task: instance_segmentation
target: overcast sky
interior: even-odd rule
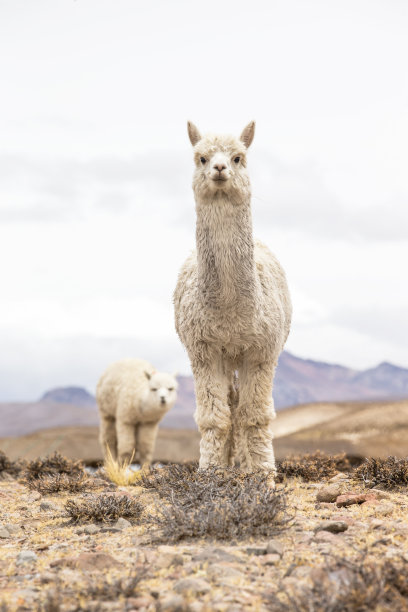
[[[386,360],[408,367],[408,35],[408,3],[404,0],[309,0],[195,1],[83,0],[0,0],[0,251],[1,273],[0,330],[0,400],[34,399],[51,386],[77,384],[93,391],[99,375],[111,361],[126,356],[141,356],[160,369],[189,373],[187,357],[174,331],[172,297],[179,267],[194,245],[195,219],[191,181],[193,166],[185,122],[191,118],[201,130],[239,134],[249,120],[257,120],[256,135],[248,160],[253,187],[254,234],[269,245],[286,269],[294,306],[293,328],[286,348],[299,356],[339,363],[362,369]]]

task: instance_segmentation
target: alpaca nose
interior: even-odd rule
[[[218,170],[220,172],[221,172],[226,169],[226,165],[221,163],[217,163],[219,164],[214,164],[214,168]]]

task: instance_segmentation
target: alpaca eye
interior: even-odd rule
[[[155,392],[159,389],[156,388],[151,388],[151,391]]]
[[[200,160],[203,165],[206,163],[206,159],[204,157],[200,157]]]
[[[171,392],[175,389],[172,387],[173,388],[168,388],[168,391]]]
[[[237,165],[240,161],[240,157],[238,156],[234,158],[234,161]]]

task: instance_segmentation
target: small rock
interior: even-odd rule
[[[188,608],[188,612],[204,612],[205,609],[209,609],[207,608],[205,608],[203,603],[198,601],[194,601],[194,602],[189,603]]]
[[[316,533],[314,540],[317,542],[328,542],[332,543],[341,542],[342,540],[339,536],[333,533],[326,531],[320,531]]]
[[[283,546],[279,541],[272,539],[267,543],[266,550],[266,554],[278,554],[276,555],[282,556],[284,551]]]
[[[209,561],[215,562],[219,561],[240,562],[241,560],[237,557],[222,549],[218,548],[206,548],[199,553],[192,556],[192,561],[195,562],[200,561],[204,562]]]
[[[375,509],[375,513],[378,514],[385,516],[392,514],[394,510],[394,505],[391,503],[380,503]]]
[[[39,501],[42,497],[42,495],[38,492],[32,492],[26,497],[27,502],[31,503],[37,501]]]
[[[270,553],[272,554],[267,554],[262,558],[261,562],[265,565],[270,566],[275,565],[280,562],[281,558],[281,556],[282,555]]]
[[[178,593],[190,593],[193,595],[205,594],[211,591],[211,588],[208,582],[202,579],[198,578],[185,578],[176,582],[173,587],[174,591]]]
[[[317,526],[315,530],[316,532],[321,531],[325,531],[333,533],[340,533],[346,531],[348,528],[348,524],[342,521],[324,521]]]
[[[9,533],[14,535],[22,533],[22,529],[21,529],[20,525],[10,524],[5,524],[4,526],[5,528]]]
[[[92,524],[85,526],[83,529],[83,533],[90,535],[93,535],[99,532],[101,528],[94,524]]]
[[[10,537],[10,534],[8,530],[4,527],[0,527],[0,539],[5,539]]]
[[[29,563],[34,563],[36,562],[38,558],[35,552],[30,550],[23,550],[18,554],[16,562],[16,565],[21,565]]]
[[[261,556],[266,554],[267,553],[267,549],[263,547],[250,547],[246,548],[246,553],[249,554],[257,556]]]
[[[207,574],[212,580],[226,577],[231,578],[240,578],[244,575],[240,571],[226,564],[215,563],[208,566],[207,570]]]
[[[127,609],[132,608],[137,610],[143,608],[147,609],[152,602],[153,601],[151,597],[145,596],[142,596],[138,597],[131,597],[127,598],[126,602],[127,604]]]
[[[344,485],[340,482],[333,483],[322,487],[317,491],[316,498],[317,502],[324,502],[328,503],[335,502],[337,498],[341,495],[344,490]]]
[[[118,533],[122,530],[121,529],[116,527],[117,526],[106,526],[108,527],[103,527],[99,530],[103,533]]]
[[[383,527],[385,522],[379,519],[375,518],[371,520],[370,525],[372,529],[379,529]]]
[[[355,504],[361,504],[367,501],[371,501],[377,499],[376,495],[368,493],[366,494],[346,493],[336,498],[336,505],[339,507],[343,507]]]
[[[333,483],[341,482],[347,480],[348,480],[349,477],[348,474],[341,472],[339,472],[339,473],[330,478],[328,482]]]
[[[55,505],[50,502],[46,501],[42,501],[40,505],[40,510],[43,511],[57,511],[58,509]]]
[[[113,527],[118,529],[121,530],[126,529],[132,526],[132,524],[127,520],[121,517],[120,517],[114,525]]]
[[[99,552],[94,553],[82,553],[77,557],[66,557],[52,561],[50,565],[52,567],[68,567],[72,569],[79,569],[85,571],[100,571],[115,567],[121,567],[121,563],[108,554]]]
[[[184,599],[181,595],[177,594],[173,594],[159,600],[158,610],[161,612],[184,612],[186,609],[186,604]]]

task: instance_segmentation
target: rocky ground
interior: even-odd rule
[[[245,610],[264,611],[321,611],[408,610],[408,489],[402,486],[392,490],[368,489],[351,474],[340,473],[319,482],[306,482],[299,476],[284,479],[278,486],[278,494],[285,496],[284,519],[271,526],[268,535],[239,536],[228,539],[200,537],[173,541],[168,529],[165,539],[148,521],[162,501],[158,490],[141,486],[118,487],[97,476],[89,478],[87,488],[77,493],[62,491],[52,494],[43,494],[14,477],[4,474],[0,484],[0,608],[3,612],[32,610],[48,612],[103,611],[140,611],[240,612]],[[73,522],[66,508],[66,500],[85,501],[102,495],[140,501],[141,515],[135,520],[130,517],[108,522]]]

